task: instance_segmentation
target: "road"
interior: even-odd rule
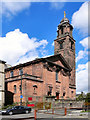
[[[74,114],[69,114],[65,116],[63,115],[58,115],[50,114],[49,112],[49,114],[41,112],[39,113],[37,113],[37,120],[88,120],[88,114],[84,114],[80,115],[76,113]],[[32,112],[28,114],[24,114],[10,115],[0,115],[0,120],[34,120],[34,111],[32,111]],[[27,118],[28,118],[30,119],[25,119]],[[23,117],[24,119],[22,119]]]
[[[37,118],[37,120],[90,120],[87,118]],[[0,119],[1,120],[34,120],[34,118],[30,119],[13,119],[7,118],[4,118]]]

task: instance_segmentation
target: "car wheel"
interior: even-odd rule
[[[25,111],[27,115],[29,112],[28,110]]]
[[[10,110],[9,115],[13,115],[13,112],[11,111]]]

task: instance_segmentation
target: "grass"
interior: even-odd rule
[[[85,111],[85,110],[80,111],[83,113],[84,112],[90,112],[90,110]]]

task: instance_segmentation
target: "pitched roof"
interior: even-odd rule
[[[19,64],[15,66],[10,67],[5,69],[5,71],[10,71],[11,70],[18,69],[18,68],[27,66],[31,64],[35,64],[41,62],[46,61],[50,58],[52,58],[59,57],[59,61],[60,59],[65,67],[66,69],[67,67],[67,70],[71,71],[71,68],[64,58],[61,54],[57,54],[57,55],[48,56],[43,58],[37,58],[34,60],[21,64]],[[58,65],[58,64],[55,63],[51,61],[53,64]],[[50,62],[50,61],[49,60],[49,62]],[[59,66],[60,66],[61,65],[59,65]]]

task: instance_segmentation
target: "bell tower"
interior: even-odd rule
[[[54,40],[54,52],[55,56],[57,54],[62,54],[62,55],[65,59],[69,65],[72,69],[71,75],[70,78],[70,84],[75,86],[75,40],[74,40],[72,35],[73,27],[70,23],[68,19],[66,18],[66,14],[64,10],[64,18],[63,18],[58,26],[57,33],[57,39]]]

